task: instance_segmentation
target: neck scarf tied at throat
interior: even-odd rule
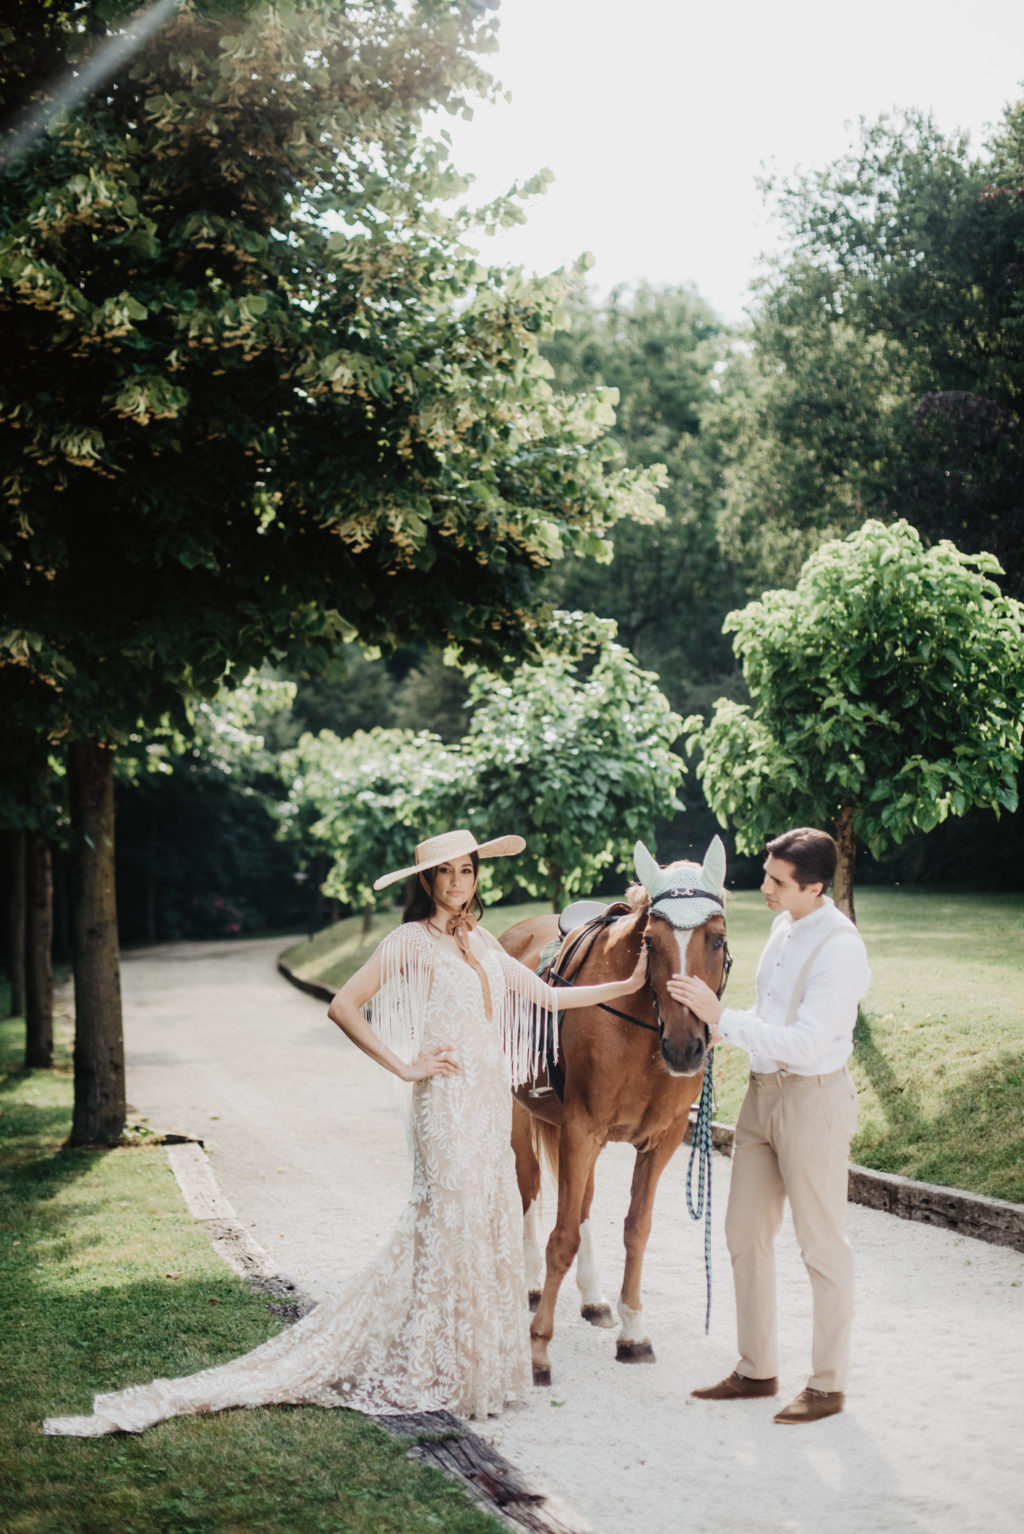
[[[435,902],[431,924],[436,919],[443,921],[445,933],[453,937],[463,959],[478,974],[483,992],[485,1015],[492,1018],[492,1000],[486,971],[472,951],[469,940],[469,935],[477,924],[477,918],[466,909],[448,914]],[[433,898],[431,889],[421,874],[420,879],[426,892]]]

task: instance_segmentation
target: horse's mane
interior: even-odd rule
[[[638,914],[649,909],[651,902],[651,897],[645,886],[636,882],[631,882],[627,888],[624,899],[633,913]],[[702,865],[683,859],[664,866],[664,871],[679,869],[687,869],[700,871]]]

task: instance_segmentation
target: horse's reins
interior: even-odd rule
[[[713,1142],[712,1119],[714,1106],[713,1047],[707,1047],[704,1077],[694,1125],[693,1142],[685,1180],[685,1194],[688,1213],[693,1220],[705,1218],[705,1246],[706,1298],[705,1334],[709,1333],[711,1296],[711,1183]],[[585,924],[577,938],[568,947],[563,958],[561,953],[557,956],[562,970],[570,964],[589,934],[590,942],[575,968],[574,975],[579,974],[600,931],[621,917],[618,913],[597,917]],[[648,914],[662,901],[696,899],[710,900],[724,910],[724,900],[711,892],[690,888],[671,888],[652,898]],[[654,985],[648,982],[656,1023],[652,1024],[605,1004],[598,1004],[602,1009],[634,1025],[663,1034],[664,1026]],[[731,953],[725,944],[722,981],[716,993],[719,1001],[723,995],[733,963]],[[575,986],[575,979],[561,973],[552,965],[548,973],[548,980],[556,986]],[[696,1205],[692,1195],[692,1180],[695,1157],[698,1165],[698,1187]]]
[[[574,987],[576,982],[574,976],[579,973],[587,959],[600,931],[621,918],[621,912],[609,915],[605,914],[594,918],[583,926],[579,934],[567,948],[561,965],[563,969],[572,963],[585,940],[589,935],[590,941],[576,966],[572,976],[565,975],[552,965],[548,972],[548,981],[555,986]],[[653,1024],[623,1012],[607,1004],[597,1004],[600,1008],[636,1026],[652,1031],[661,1032],[662,1025],[653,989],[651,985],[652,1000],[657,1021]],[[563,957],[560,953],[556,958],[556,962]]]

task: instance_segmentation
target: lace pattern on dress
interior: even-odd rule
[[[383,940],[383,983],[370,1011],[380,1036],[405,1059],[440,1044],[450,1044],[459,1054],[460,1072],[418,1081],[409,1095],[414,1157],[412,1192],[389,1243],[367,1269],[292,1327],[240,1358],[180,1379],[164,1379],[95,1397],[92,1416],[49,1418],[43,1428],[48,1435],[95,1436],[119,1430],[137,1432],[167,1418],[240,1407],[282,1404],[351,1407],[372,1414],[405,1414],[446,1409],[463,1416],[483,1417],[528,1394],[531,1374],[522,1239],[522,1217],[510,1140],[512,1103],[509,1077],[527,1072],[540,1045],[532,1030],[535,1009],[550,1026],[552,993],[532,973],[491,946],[482,959],[498,1016],[487,1018],[480,979],[458,954],[435,945],[410,923]]]

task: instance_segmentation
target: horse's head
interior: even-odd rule
[[[693,1013],[669,995],[666,982],[672,974],[683,973],[701,978],[718,994],[723,989],[728,959],[724,905],[725,851],[717,835],[709,847],[702,865],[683,860],[660,867],[641,842],[636,844],[635,863],[639,884],[631,887],[630,902],[647,913],[643,940],[648,953],[650,983],[659,1025],[662,1057],[670,1073],[690,1076],[703,1069],[708,1045],[708,1029]]]

